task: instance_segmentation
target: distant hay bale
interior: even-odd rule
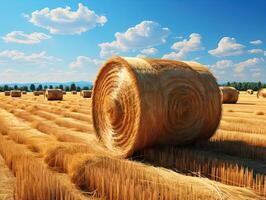
[[[257,93],[257,98],[266,98],[266,88],[261,88]]]
[[[72,94],[76,95],[77,93],[77,91],[71,91]]]
[[[10,96],[10,91],[6,91],[4,92],[5,96]]]
[[[221,115],[221,94],[215,78],[207,68],[195,62],[182,62],[158,59],[138,58],[130,58],[114,57],[105,63],[101,69],[96,79],[92,95],[92,111],[94,128],[99,139],[107,148],[118,156],[125,157],[132,155],[134,151],[156,144],[183,144],[190,143],[198,139],[208,139],[213,135],[219,124]]]
[[[63,93],[61,89],[47,89],[45,92],[45,98],[48,100],[62,100],[63,98]]]
[[[45,91],[38,91],[39,95],[44,95]]]
[[[247,92],[247,93],[251,95],[255,92],[251,89],[248,89]]]
[[[222,93],[222,102],[225,103],[231,103],[233,104],[237,102],[239,97],[239,91],[237,90],[233,87],[220,87],[220,89]]]
[[[80,93],[80,95],[84,98],[91,98],[92,91],[90,90],[82,90]]]
[[[26,91],[22,91],[22,94],[27,94],[27,92]]]
[[[35,96],[39,96],[39,92],[37,91],[33,91],[33,95]]]
[[[66,91],[62,91],[63,95],[67,94],[66,93]]]
[[[11,90],[10,95],[12,97],[21,97],[21,91],[19,90]]]

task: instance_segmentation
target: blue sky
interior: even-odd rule
[[[1,2],[0,13],[1,22],[0,31],[0,83],[29,82],[58,82],[88,80],[93,81],[102,63],[113,55],[163,58],[181,60],[194,60],[207,66],[214,74],[220,83],[228,81],[259,81],[266,82],[266,1],[262,0],[245,1],[237,0],[203,0],[199,1],[191,0],[170,0],[166,1],[160,0],[155,1],[141,0],[132,1],[128,0],[90,0],[70,1],[62,0],[38,1],[34,0],[20,1],[10,0]]]

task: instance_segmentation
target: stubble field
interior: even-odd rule
[[[0,156],[0,199],[36,200],[75,199],[223,199],[265,199],[266,195],[266,99],[257,99],[256,94],[251,95],[244,93],[240,94],[238,104],[223,104],[223,114],[220,126],[216,133],[209,141],[201,142],[186,146],[157,146],[136,153],[129,159],[121,159],[112,155],[98,142],[93,129],[91,113],[91,99],[83,99],[78,95],[66,94],[63,101],[45,101],[43,96],[34,96],[31,92],[19,98],[7,97],[0,93]]]

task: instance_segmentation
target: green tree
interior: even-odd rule
[[[69,86],[65,86],[65,91],[70,91],[70,87]]]
[[[50,84],[49,89],[53,89],[53,85],[51,85]]]
[[[4,91],[8,91],[9,89],[8,85],[4,85]]]
[[[64,90],[64,88],[62,84],[60,86],[59,84],[59,89]]]
[[[75,91],[77,89],[75,83],[72,83],[70,86],[70,90],[73,91]]]
[[[42,91],[43,89],[43,88],[42,84],[39,84],[37,88],[38,91]]]
[[[30,90],[33,91],[35,91],[35,85],[33,84],[30,85]]]

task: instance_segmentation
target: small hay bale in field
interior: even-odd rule
[[[48,100],[62,100],[63,98],[63,93],[61,89],[47,89],[45,93],[45,98]]]
[[[257,93],[257,98],[266,98],[266,88],[261,88]]]
[[[38,91],[39,95],[44,95],[45,91]]]
[[[248,94],[252,95],[254,92],[252,89],[248,89],[247,91],[247,95]]]
[[[92,91],[90,90],[82,90],[80,93],[80,95],[84,98],[91,98]]]
[[[238,100],[239,95],[239,91],[237,90],[233,87],[220,87],[220,89],[222,93],[222,102],[225,103],[231,103],[233,104],[237,102]]]
[[[77,93],[77,91],[71,91],[72,94],[76,95]]]
[[[22,91],[22,94],[27,94],[27,92],[26,91]]]
[[[66,93],[66,91],[62,91],[63,95],[67,94]]]
[[[35,96],[39,96],[39,92],[37,91],[33,91],[33,95]]]
[[[4,92],[5,96],[10,96],[10,91],[6,91]]]
[[[10,95],[12,97],[21,97],[21,91],[19,90],[11,90]]]
[[[114,57],[105,63],[102,67],[96,79],[93,90],[92,97],[92,108],[93,122],[98,138],[108,149],[118,156],[125,157],[132,155],[134,151],[156,144],[183,144],[190,143],[196,140],[207,139],[213,135],[219,124],[221,116],[221,94],[215,78],[207,68],[195,62],[183,62],[159,59]]]

